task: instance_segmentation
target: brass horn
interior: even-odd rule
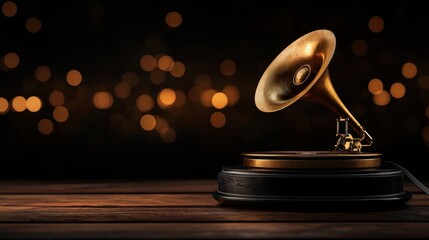
[[[300,99],[308,100],[319,103],[330,109],[341,117],[337,121],[337,135],[339,138],[335,147],[340,150],[361,151],[361,147],[371,145],[373,141],[372,137],[368,134],[363,126],[353,116],[340,99],[333,86],[329,75],[328,68],[329,63],[333,56],[336,45],[336,39],[334,34],[328,30],[323,29],[311,32],[304,35],[296,40],[284,49],[272,62],[265,71],[258,84],[255,94],[255,103],[258,109],[264,112],[272,112],[280,110],[290,105]],[[349,124],[361,137],[354,139],[347,131]],[[367,144],[360,144],[364,139]],[[346,124],[341,127],[340,124]]]

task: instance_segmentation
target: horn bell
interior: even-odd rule
[[[258,84],[255,95],[255,103],[258,109],[264,112],[273,112],[284,108],[290,105],[305,95],[321,77],[327,68],[335,50],[336,44],[336,40],[335,36],[331,31],[322,29],[308,33],[293,42],[278,55],[267,68],[261,78]]]
[[[311,32],[304,35],[296,40],[283,50],[272,62],[267,68],[259,81],[255,94],[255,103],[258,109],[264,112],[272,112],[280,110],[290,105],[299,99],[303,99],[312,101],[321,104],[330,109],[342,118],[346,118],[350,120],[350,124],[355,131],[361,135],[361,140],[365,139],[368,146],[372,144],[373,140],[362,125],[358,122],[346,107],[338,96],[331,82],[328,69],[329,62],[331,61],[336,45],[336,39],[334,34],[328,30],[323,29]]]

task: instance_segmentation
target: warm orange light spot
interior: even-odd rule
[[[72,86],[78,86],[82,81],[82,77],[81,73],[77,70],[71,70],[67,73],[66,77],[67,83]]]
[[[12,17],[16,15],[17,10],[17,6],[14,2],[10,1],[7,1],[3,3],[2,8],[2,12],[4,16],[8,17]]]
[[[226,95],[222,92],[218,92],[214,94],[212,98],[212,104],[215,108],[220,109],[224,108],[228,103],[228,99]]]
[[[188,96],[189,100],[195,103],[200,103],[201,94],[201,90],[197,87],[194,87],[190,88],[188,92]]]
[[[121,77],[121,81],[125,82],[126,83],[131,87],[134,87],[138,85],[138,81],[139,81],[137,74],[133,72],[125,72]]]
[[[153,70],[157,67],[157,61],[155,57],[151,55],[145,55],[141,57],[140,62],[140,67],[145,71],[149,72]]]
[[[229,59],[227,59],[223,61],[222,62],[220,65],[220,69],[221,73],[225,75],[226,76],[233,76],[235,74],[236,70],[236,66],[235,62]]]
[[[17,112],[22,112],[26,110],[26,99],[22,96],[15,96],[17,97],[13,98],[12,103],[11,105],[13,110]]]
[[[172,70],[171,68],[170,74],[174,77],[178,78],[182,77],[185,73],[185,65],[181,62],[177,62],[179,61],[175,62],[174,63]]]
[[[11,69],[16,68],[19,64],[20,60],[19,56],[15,53],[14,52],[10,52],[5,55],[3,59],[6,67]]]
[[[95,93],[93,97],[93,103],[96,108],[103,109],[107,109],[111,107],[113,103],[113,99],[112,95],[108,92],[104,91],[100,91],[100,92]]]
[[[172,105],[175,101],[176,99],[176,95],[175,91],[169,88],[165,88],[167,89],[163,89],[158,95],[159,102],[163,105],[168,106]]]
[[[114,92],[116,96],[117,97],[121,99],[125,99],[129,97],[131,93],[131,91],[130,87],[127,83],[123,82],[118,82],[114,87]]]
[[[0,97],[0,114],[4,114],[8,112],[9,108],[9,105],[8,100],[2,97]]]
[[[32,17],[27,20],[25,25],[28,32],[32,33],[36,33],[40,31],[42,26],[42,25],[41,21],[37,18],[36,17]]]
[[[203,105],[204,106],[208,107],[212,107],[212,99],[214,95],[217,92],[213,89],[207,89],[209,90],[204,90],[202,91],[200,96],[200,100]]]
[[[392,96],[393,97],[398,99],[403,97],[405,94],[406,90],[405,86],[401,83],[399,82],[393,83],[390,89],[390,93]]]
[[[49,67],[45,66],[40,66],[38,67],[37,67],[34,74],[36,79],[41,82],[45,82],[49,80],[51,77],[51,71]]]
[[[144,130],[149,131],[153,130],[155,127],[157,122],[154,116],[150,114],[145,114],[147,115],[143,115],[140,120],[140,125]]]
[[[62,106],[59,106],[55,108],[53,112],[53,118],[58,122],[64,122],[68,119],[69,115],[69,113],[66,107]]]
[[[63,105],[65,100],[63,93],[57,90],[54,90],[49,96],[49,101],[51,105],[51,106],[55,107]]]
[[[167,55],[164,55],[160,57],[158,61],[158,68],[166,72],[171,70],[173,67],[174,62],[172,58],[171,57]]]
[[[176,99],[174,103],[174,106],[177,107],[181,107],[185,105],[187,100],[186,94],[183,92],[179,90],[177,90],[176,93]]]
[[[383,84],[381,80],[376,78],[371,80],[370,81],[368,84],[368,88],[369,92],[373,94],[374,95],[380,94],[383,90]]]
[[[421,133],[423,138],[425,141],[429,141],[429,128],[428,126],[423,128]]]
[[[373,101],[376,105],[383,106],[387,105],[390,102],[391,98],[389,92],[388,92],[385,90],[382,91],[382,92],[378,94],[373,96]]]
[[[171,11],[173,12],[170,12],[166,15],[165,20],[166,24],[170,27],[175,28],[181,25],[182,21],[182,17],[180,13],[175,11]]]
[[[226,123],[226,118],[224,114],[220,112],[215,112],[211,115],[210,120],[210,122],[213,127],[218,128],[222,128]]]
[[[168,121],[158,116],[156,116],[156,126],[155,128],[157,132],[161,133],[163,129],[168,128],[169,126]]]
[[[38,125],[38,129],[40,133],[44,135],[48,135],[52,133],[54,129],[54,126],[51,120],[47,119],[43,119],[39,121]]]
[[[429,119],[429,104],[425,109],[425,114],[428,119]]]
[[[201,73],[197,75],[195,79],[195,84],[196,84],[198,88],[203,89],[210,88],[211,86],[211,78],[208,74],[204,73]]]
[[[381,32],[384,28],[384,20],[379,16],[374,16],[370,18],[368,24],[369,30],[375,33],[377,33]]]
[[[404,77],[410,79],[414,78],[417,74],[417,68],[415,64],[410,62],[406,63],[402,66],[402,73]]]
[[[141,95],[137,98],[136,103],[138,109],[143,112],[146,112],[152,109],[154,105],[154,101],[151,96],[144,94],[142,95]]]
[[[154,70],[150,72],[149,77],[152,83],[156,85],[158,85],[165,81],[165,76],[165,72],[164,72],[159,69],[154,69]]]
[[[429,75],[425,75],[418,78],[418,83],[420,87],[421,88],[427,90],[429,90]]]
[[[31,112],[36,112],[40,110],[42,106],[42,102],[40,98],[36,96],[30,96],[26,101],[26,108]]]
[[[238,88],[232,85],[226,85],[222,91],[227,97],[228,101],[228,106],[234,106],[238,101],[240,96],[240,92],[239,92]]]
[[[176,133],[174,129],[169,127],[165,127],[167,128],[163,128],[160,133],[161,140],[166,143],[173,143],[175,141],[176,137]]]
[[[363,40],[359,40],[361,39],[353,41],[352,46],[352,52],[357,56],[362,56],[366,54],[367,52],[367,43]]]

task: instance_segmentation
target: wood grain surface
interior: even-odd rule
[[[217,189],[217,180],[176,180],[109,181],[92,180],[84,181],[0,181],[0,239],[182,239],[351,239],[367,238],[392,239],[420,239],[429,238],[429,198],[411,183],[406,184],[407,191],[412,192],[413,197],[404,208],[394,210],[372,211],[365,211],[350,209],[350,211],[276,210],[220,207],[210,194]]]

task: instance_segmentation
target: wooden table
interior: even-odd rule
[[[407,208],[397,210],[358,212],[317,212],[274,211],[251,209],[240,209],[220,207],[210,194],[217,188],[217,180],[144,180],[140,181],[65,181],[61,182],[49,181],[0,181],[0,239],[159,239],[186,239],[229,238],[260,239],[265,238],[306,239],[385,238],[394,239],[429,238],[429,196],[422,194],[413,184],[407,183],[406,189],[414,194]]]

